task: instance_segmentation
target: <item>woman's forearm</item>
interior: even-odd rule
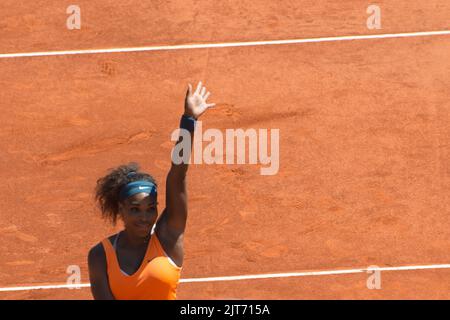
[[[171,173],[181,179],[185,177],[188,169],[194,141],[195,119],[191,116],[183,114],[182,119],[180,122],[180,134],[176,143],[175,142],[174,150],[172,156],[171,168],[169,174]]]

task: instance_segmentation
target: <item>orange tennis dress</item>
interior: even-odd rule
[[[108,238],[104,239],[102,242],[106,255],[107,263],[107,270],[110,288],[114,296],[117,300],[172,300],[176,299],[176,290],[180,279],[181,267],[176,266],[165,253],[154,231],[151,237],[143,260],[137,271],[133,275],[128,275],[123,271],[120,268],[115,249]]]

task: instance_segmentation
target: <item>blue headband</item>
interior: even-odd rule
[[[125,186],[121,189],[119,197],[121,201],[135,194],[145,192],[156,196],[157,192],[157,189],[155,184],[149,181],[141,180],[137,181],[131,182]]]

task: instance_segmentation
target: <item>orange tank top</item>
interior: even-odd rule
[[[160,243],[156,236],[156,232],[153,232],[143,260],[139,268],[134,274],[130,275],[125,274],[120,268],[115,249],[108,238],[104,239],[102,242],[105,252],[107,261],[107,270],[110,288],[114,296],[118,300],[172,300],[176,299],[176,292],[180,277],[181,268],[171,264]]]

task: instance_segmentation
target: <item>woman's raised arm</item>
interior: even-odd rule
[[[195,124],[198,118],[208,109],[216,105],[213,103],[206,103],[210,94],[200,81],[194,93],[189,83],[185,101],[184,113],[180,122],[180,133],[172,154],[172,164],[166,179],[166,207],[159,221],[163,224],[164,230],[171,238],[177,238],[183,235],[185,229],[187,217],[187,201],[186,178],[187,171],[192,148]]]

